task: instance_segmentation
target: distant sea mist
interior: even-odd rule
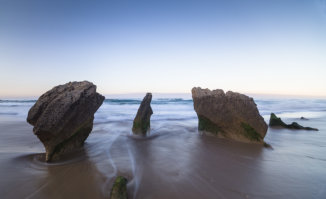
[[[266,120],[268,118],[270,113],[273,112],[285,118],[295,118],[304,115],[308,117],[319,117],[326,114],[326,99],[266,99],[260,98],[255,100],[255,101],[260,112]],[[154,112],[152,119],[155,120],[164,120],[196,119],[197,117],[193,107],[193,103],[192,99],[174,98],[153,98],[152,105]],[[106,99],[98,111],[95,116],[95,122],[103,122],[113,120],[132,120],[136,113],[139,105],[141,102],[141,98],[128,98],[118,99]],[[35,100],[0,100],[0,116],[10,118],[11,115],[17,119],[26,119],[29,108],[37,101]]]

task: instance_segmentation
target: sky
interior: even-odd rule
[[[0,97],[38,96],[57,85],[72,81],[88,80],[97,85],[98,91],[103,94],[118,94],[152,92],[157,93],[189,93],[192,87],[197,86],[204,88],[229,90],[246,93],[319,96],[326,96],[326,0],[261,0],[257,1],[237,0],[220,1],[202,0],[108,0],[80,1],[66,0],[62,1],[24,0],[0,0]]]

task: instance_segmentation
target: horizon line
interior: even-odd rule
[[[290,97],[309,98],[313,98],[326,99],[326,95],[322,95],[298,94],[288,94],[272,93],[268,93],[248,92],[236,92],[239,93],[244,94],[249,96],[253,96],[260,97],[258,96],[265,97],[283,97],[285,98]],[[108,97],[112,97],[116,98],[118,96],[128,96],[129,94],[129,98],[132,96],[137,96],[141,97],[142,96],[148,92],[130,92],[126,93],[110,93],[102,94],[103,96]],[[32,98],[36,99],[42,95],[42,94],[37,96],[35,95],[24,96],[22,95],[15,95],[1,96],[0,94],[0,100],[4,100],[21,98],[32,99]],[[188,95],[191,99],[191,92],[149,92],[150,93],[157,95]],[[224,91],[225,93],[229,91]],[[232,91],[235,92],[237,91]]]

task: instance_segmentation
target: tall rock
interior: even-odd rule
[[[150,127],[150,118],[153,113],[152,109],[150,105],[152,98],[152,94],[148,92],[142,101],[140,106],[137,112],[137,114],[133,122],[133,125],[132,130],[134,134],[141,134],[145,135],[147,131]]]
[[[254,142],[263,143],[263,138],[265,137],[268,127],[263,118],[260,114],[253,99],[245,95],[229,91],[226,93],[220,89],[210,91],[209,89],[202,89],[199,87],[192,88],[192,96],[194,104],[194,108],[197,114],[199,122],[198,127],[199,130],[209,132],[221,137],[229,138],[235,140],[245,142]]]
[[[105,97],[96,92],[96,86],[90,82],[86,81],[80,82],[71,82],[57,86],[48,91],[41,96],[28,112],[27,122],[34,126],[33,130],[34,134],[38,137],[45,147],[46,153],[46,160],[48,162],[60,159],[60,155],[70,152],[81,147],[92,130],[93,126],[94,114],[104,101]]]

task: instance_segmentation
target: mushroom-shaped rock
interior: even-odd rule
[[[194,108],[197,114],[199,122],[198,127],[199,130],[209,132],[218,136],[244,142],[254,142],[263,143],[263,138],[265,137],[268,127],[263,118],[260,114],[253,99],[245,95],[229,91],[226,93],[220,89],[215,90],[203,89],[199,87],[192,88],[192,96],[194,104]]]
[[[92,130],[94,117],[94,114],[102,104],[105,98],[103,96],[96,92],[96,86],[90,82],[86,81],[80,82],[71,82],[57,86],[48,91],[41,96],[28,112],[27,122],[34,126],[33,130],[34,134],[38,137],[45,147],[46,153],[46,161],[48,162],[60,159],[61,155],[72,151],[81,147]]]
[[[118,176],[115,180],[115,181],[111,190],[110,197],[110,199],[127,199],[127,182],[128,182],[126,178],[121,176]]]
[[[281,127],[291,129],[295,129],[299,130],[300,129],[307,130],[311,130],[318,131],[318,129],[310,127],[304,127],[300,125],[296,122],[292,122],[291,124],[287,124],[282,121],[281,118],[277,117],[274,113],[271,113],[271,114],[269,122],[269,126],[274,127]]]
[[[133,125],[132,130],[134,134],[146,134],[147,131],[150,127],[150,118],[153,113],[151,106],[150,106],[152,98],[152,94],[148,92],[142,101],[140,106],[137,112],[137,114],[133,122]]]

